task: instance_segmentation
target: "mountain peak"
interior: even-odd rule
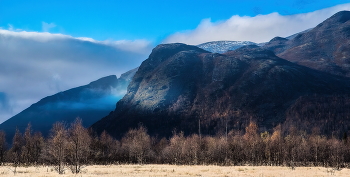
[[[185,44],[181,43],[172,43],[170,44],[161,44],[157,46],[153,49],[151,55],[150,53],[150,58],[153,58],[153,56],[157,56],[162,58],[170,56],[177,53],[181,51],[191,51],[189,50],[195,51],[208,53],[208,52],[202,49],[195,46]]]
[[[318,27],[315,28],[322,28],[326,27],[333,28],[344,23],[348,22],[350,19],[350,11],[340,11],[333,15],[329,18],[327,19],[323,22],[316,26]]]
[[[152,51],[152,53],[157,52],[168,51],[172,50],[170,51],[176,51],[176,52],[180,51],[191,50],[196,50],[203,51],[203,49],[201,49],[195,46],[185,44],[181,43],[172,43],[168,44],[161,44],[155,47]]]
[[[274,42],[278,41],[279,42],[284,42],[289,40],[286,38],[280,37],[276,36],[278,37],[275,37],[268,42]]]
[[[337,13],[330,17],[329,20],[333,20],[337,22],[344,23],[350,20],[350,11],[341,11]]]
[[[134,76],[137,71],[139,67],[138,67],[136,68],[135,68],[127,72],[122,74],[119,79],[122,79],[130,82],[133,76]]]
[[[94,88],[97,87],[102,87],[106,85],[111,85],[111,83],[113,83],[112,86],[113,85],[117,84],[117,80],[118,80],[116,75],[109,75],[111,76],[107,76],[99,79],[90,83],[89,86],[94,87]]]
[[[209,52],[194,46],[181,43],[171,43],[169,44],[161,44],[157,46],[153,49],[151,54],[150,54],[149,58],[150,59],[143,61],[148,63],[148,67],[150,67],[152,68],[156,66],[170,56],[172,56],[180,52],[187,51],[198,52],[203,53],[207,53]]]

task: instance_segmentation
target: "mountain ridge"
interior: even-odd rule
[[[103,77],[86,85],[73,88],[44,98],[12,117],[0,124],[0,129],[5,131],[7,135],[7,141],[10,143],[17,127],[22,133],[30,122],[33,131],[40,131],[45,136],[47,136],[54,122],[61,121],[69,124],[72,122],[78,117],[82,119],[84,126],[88,127],[102,117],[109,114],[115,107],[115,103],[125,94],[127,86],[133,76],[136,72],[138,68],[136,68],[125,73],[119,78],[114,75]]]
[[[314,28],[304,33],[299,34],[290,40],[278,41],[280,42],[270,41],[263,48],[274,51],[277,56],[292,62],[318,70],[341,76],[350,77],[350,46],[349,48],[350,40],[350,11],[341,11],[328,18]]]

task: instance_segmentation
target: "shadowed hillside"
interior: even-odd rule
[[[10,143],[17,127],[22,133],[29,123],[31,124],[34,131],[39,131],[43,133],[43,135],[47,135],[53,124],[58,121],[63,121],[68,125],[78,117],[79,117],[83,120],[84,126],[90,126],[104,116],[109,115],[107,114],[115,108],[115,103],[124,96],[128,84],[137,70],[137,68],[120,75],[122,76],[118,79],[115,75],[108,76],[92,82],[90,84],[65,91],[44,98],[23,111],[4,122],[0,125],[0,129],[6,131],[8,143],[9,141]]]

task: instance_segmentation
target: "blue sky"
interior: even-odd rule
[[[102,0],[98,1],[76,0],[30,0],[0,0],[0,26],[4,29],[10,28],[41,32],[43,31],[43,23],[51,24],[53,25],[45,30],[52,33],[60,33],[70,35],[76,37],[88,37],[97,40],[130,40],[143,39],[158,43],[170,35],[177,32],[196,28],[201,20],[209,18],[214,22],[225,20],[234,15],[245,16],[254,16],[260,14],[268,14],[276,12],[282,15],[290,15],[310,12],[349,2],[348,0],[244,0],[178,0],[174,1],[166,0],[129,0],[125,1],[119,0]]]
[[[168,43],[179,42],[195,45],[206,42],[222,40],[241,41],[266,42],[276,36],[286,37],[304,30],[314,27],[335,13],[342,10],[350,10],[350,0],[344,0],[181,0],[172,1],[168,0],[101,0],[97,1],[79,0],[0,0],[0,123],[18,113],[43,98],[61,91],[87,84],[90,82],[109,75],[118,75],[137,67],[147,58],[153,47],[161,43]]]

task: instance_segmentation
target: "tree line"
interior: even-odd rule
[[[205,164],[228,165],[263,165],[286,166],[321,166],[339,168],[349,167],[350,159],[350,144],[346,132],[342,138],[322,136],[316,127],[309,134],[294,127],[290,127],[287,133],[282,132],[281,125],[276,126],[272,132],[259,132],[257,124],[251,121],[244,131],[232,130],[226,133],[213,136],[193,134],[185,137],[183,132],[174,132],[171,138],[159,138],[150,136],[142,125],[135,129],[131,129],[119,140],[113,138],[105,131],[98,135],[92,131],[83,127],[80,119],[76,119],[68,128],[64,123],[60,122],[54,124],[48,137],[44,138],[40,132],[33,133],[30,123],[23,134],[18,129],[13,137],[12,146],[7,146],[5,138],[5,132],[0,130],[0,164],[11,163],[15,167],[22,165],[51,165],[58,173],[63,174],[66,170],[70,170],[74,173],[79,173],[85,165],[98,164],[127,163],[134,163],[143,164],[147,163],[187,165]]]

